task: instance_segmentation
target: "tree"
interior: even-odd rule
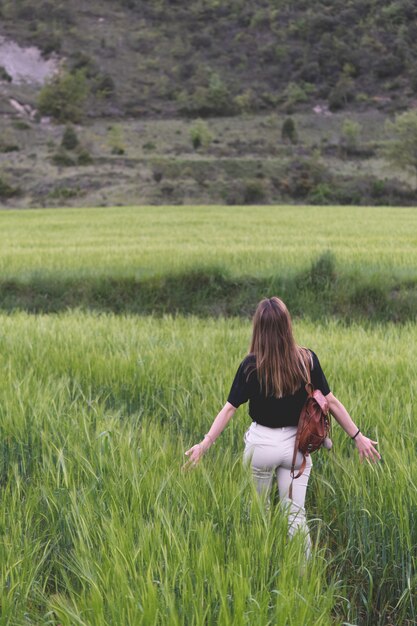
[[[61,146],[67,150],[74,150],[78,146],[79,142],[75,129],[71,125],[67,125],[63,134],[61,142]]]
[[[292,144],[296,144],[298,140],[297,130],[293,118],[287,117],[284,121],[281,130],[281,137],[284,142],[289,142]]]
[[[417,177],[417,111],[412,110],[397,116],[394,122],[387,122],[387,129],[393,132],[395,139],[390,142],[386,149],[386,157],[394,166],[403,167],[410,171]]]
[[[88,92],[88,87],[84,70],[78,70],[72,74],[66,71],[60,73],[52,78],[41,90],[38,97],[38,106],[39,112],[43,115],[48,115],[60,122],[78,122],[82,119],[84,105]]]
[[[329,103],[329,107],[331,111],[336,111],[343,108],[353,99],[354,95],[354,82],[350,76],[346,73],[342,73],[338,81],[334,87],[330,92],[328,101]]]
[[[181,91],[177,98],[179,106],[181,112],[187,115],[196,115],[204,117],[212,115],[217,115],[222,116],[235,114],[238,110],[238,105],[232,95],[227,86],[221,79],[218,74],[212,74],[209,79],[208,86],[203,86],[199,85],[191,95],[185,90]]]

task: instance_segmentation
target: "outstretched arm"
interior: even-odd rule
[[[350,437],[354,437],[359,429],[355,424],[343,404],[330,392],[325,398],[328,400],[330,413],[334,416],[336,420]],[[370,440],[360,432],[359,433],[354,440],[358,450],[361,462],[365,458],[375,462],[381,459],[381,457],[375,446],[378,442]]]
[[[197,464],[204,453],[215,441],[223,431],[234,414],[236,409],[233,405],[228,402],[226,403],[215,418],[209,431],[202,441],[185,452],[185,455],[189,456],[189,458],[182,468],[183,469],[191,465],[195,466]]]

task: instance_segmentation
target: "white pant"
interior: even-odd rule
[[[291,501],[288,496],[289,488],[292,479],[290,472],[292,464],[297,427],[292,426],[277,428],[270,428],[253,422],[244,435],[245,448],[243,458],[245,463],[251,462],[253,476],[258,494],[266,494],[269,507],[271,485],[275,474],[278,485],[280,500],[289,508],[289,533],[291,537],[299,529],[305,534],[306,542],[306,556],[310,557],[311,543],[304,507],[307,485],[312,465],[311,456],[307,456],[307,463],[303,474],[293,482],[293,497]],[[296,462],[296,469],[300,467],[302,462],[302,455],[299,451]]]

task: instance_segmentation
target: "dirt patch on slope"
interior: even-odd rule
[[[33,46],[24,48],[20,46],[15,42],[0,36],[0,63],[12,79],[13,84],[21,84],[25,83],[42,85],[45,81],[57,72],[59,65],[59,60],[53,57],[46,59],[43,58],[39,49]]]

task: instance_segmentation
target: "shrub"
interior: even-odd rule
[[[332,204],[334,200],[334,196],[332,188],[330,184],[326,183],[320,183],[311,190],[308,196],[308,202],[314,205],[325,205]]]
[[[232,180],[227,182],[227,184],[222,187],[220,191],[220,195],[224,203],[228,205],[236,205],[243,204],[244,201],[243,196],[243,191],[240,185]]]
[[[116,91],[116,87],[113,79],[110,74],[102,73],[97,76],[93,86],[93,91],[97,96],[102,98],[107,99],[113,96]]]
[[[293,118],[289,117],[284,120],[281,130],[281,137],[284,142],[289,142],[293,144],[297,143],[298,138],[295,123]]]
[[[296,199],[300,199],[308,197],[311,192],[321,183],[328,182],[329,175],[324,167],[316,157],[308,159],[294,159],[286,167],[284,179],[280,181],[279,186],[281,191]]]
[[[292,82],[290,82],[287,86],[284,93],[286,101],[286,106],[291,107],[298,103],[303,103],[308,100],[308,96],[305,88],[299,84]]]
[[[67,125],[64,131],[61,142],[61,146],[67,150],[74,150],[78,146],[79,142],[78,137],[75,130],[73,126]]]
[[[80,121],[82,117],[84,104],[88,93],[88,88],[84,70],[79,70],[72,74],[65,71],[56,76],[45,85],[41,90],[38,97],[38,106],[39,112],[43,115],[48,115],[60,122],[72,122],[76,123]]]
[[[404,63],[402,59],[398,57],[393,54],[385,54],[375,63],[374,70],[375,73],[378,78],[388,78],[398,76],[404,69]]]
[[[402,182],[395,179],[383,179],[385,180],[371,178],[369,182],[369,194],[370,200],[367,204],[386,205],[394,206],[403,205],[415,205],[415,192],[411,187],[405,186]]]
[[[8,153],[15,152],[20,150],[19,146],[16,144],[10,143],[12,144],[6,143],[0,143],[0,152],[3,153]]]
[[[52,24],[58,24],[66,26],[74,24],[74,19],[72,9],[65,7],[60,3],[45,0],[37,3],[29,0],[26,3],[21,1],[12,4],[17,5],[15,11],[15,17],[31,21],[38,20],[43,26],[43,23]]]
[[[417,176],[417,111],[412,110],[404,113],[396,117],[394,123],[387,123],[387,129],[394,133],[395,139],[388,144],[385,150],[385,154],[388,160],[394,165],[400,167],[404,167]]]
[[[361,125],[357,122],[346,118],[343,122],[341,132],[339,143],[339,147],[342,153],[347,155],[351,155],[355,154],[358,150],[360,133],[362,129]]]
[[[313,40],[317,40],[322,34],[331,32],[335,30],[339,24],[338,17],[336,16],[327,15],[324,13],[318,12],[318,14],[310,19],[309,25],[308,32],[309,37]]]
[[[12,78],[7,71],[3,66],[0,66],[0,81],[12,82]]]
[[[198,119],[190,129],[190,135],[191,141],[193,146],[196,150],[201,147],[207,147],[212,143],[213,137],[206,122],[202,119]]]
[[[258,52],[260,61],[268,64],[273,63],[277,61],[277,45],[273,42],[269,42],[264,46],[260,48]]]
[[[161,182],[161,181],[163,177],[163,173],[162,169],[158,168],[154,168],[152,174],[154,181],[157,183]]]
[[[348,103],[354,99],[354,83],[352,79],[344,73],[342,75],[335,86],[330,92],[328,101],[329,105],[329,109],[332,111],[336,111],[345,107]]]
[[[37,45],[41,48],[42,55],[46,57],[54,53],[59,53],[61,50],[62,43],[60,35],[54,32],[42,31],[42,33],[37,36],[36,41]]]
[[[36,19],[38,16],[37,11],[35,6],[21,3],[15,3],[19,5],[15,8],[16,12],[16,18],[22,20],[28,20],[28,21]]]
[[[99,69],[95,61],[89,55],[81,51],[77,51],[71,55],[69,63],[70,63],[70,72],[73,73],[79,70],[83,70],[87,78],[92,78],[98,75]]]
[[[108,137],[108,144],[111,150],[111,153],[115,155],[121,155],[125,154],[126,149],[125,148],[123,128],[119,125],[114,125],[109,128]]]
[[[125,154],[125,150],[123,147],[119,146],[114,146],[111,150],[111,154],[120,156]]]
[[[254,92],[250,88],[243,93],[239,95],[234,98],[234,101],[239,112],[244,113],[248,113],[256,109],[256,100]]]
[[[203,117],[211,115],[231,115],[237,113],[238,109],[235,101],[228,89],[221,79],[217,74],[212,74],[210,78],[208,87],[199,86],[192,95],[183,90],[178,96],[178,101],[180,112],[187,115],[198,115]]]
[[[372,181],[371,192],[372,197],[379,199],[383,199],[386,194],[387,188],[386,181],[378,179]]]
[[[89,165],[93,163],[93,159],[91,155],[88,150],[84,147],[78,145],[76,151],[69,154],[65,149],[61,147],[53,154],[51,158],[51,162],[55,165],[63,167],[73,167],[77,165],[83,166],[84,165]]]
[[[199,49],[209,49],[212,45],[212,39],[210,35],[206,34],[203,32],[198,32],[191,37],[191,42],[192,46],[198,50]]]
[[[93,163],[93,159],[89,151],[85,148],[81,148],[78,153],[77,164],[80,165],[89,165]]]
[[[15,196],[19,194],[21,190],[17,187],[13,187],[12,184],[11,186],[4,176],[0,174],[0,199],[7,199]]]
[[[360,205],[366,204],[367,192],[367,186],[365,182],[360,180],[351,180],[343,180],[339,182],[335,182],[332,186],[332,203],[340,205]]]
[[[320,68],[319,64],[315,61],[311,61],[304,64],[299,71],[299,75],[302,80],[307,81],[311,83],[315,83],[319,80],[321,75],[320,72]]]
[[[11,198],[16,195],[17,195],[18,190],[14,187],[13,187],[5,180],[0,175],[0,199],[3,200],[7,200],[7,198]]]
[[[246,182],[244,187],[243,194],[243,202],[246,204],[254,204],[264,202],[266,198],[266,191],[264,186],[262,182],[258,180],[252,180]]]
[[[16,120],[12,122],[12,124],[13,128],[24,131],[26,130],[30,130],[31,128],[30,124],[23,120]]]
[[[77,165],[76,161],[75,156],[68,154],[64,149],[60,148],[51,156],[51,161],[54,165],[62,167],[71,167]]]
[[[363,92],[358,92],[360,93],[357,93],[355,98],[356,102],[361,103],[368,103],[370,99],[368,95],[367,94]]]
[[[193,75],[195,71],[195,65],[193,61],[188,61],[180,64],[178,70],[178,77],[180,81],[182,81],[190,79]]]
[[[57,187],[48,193],[48,197],[52,199],[56,199],[63,200],[72,198],[81,195],[81,191],[79,187],[72,188],[70,187]]]

